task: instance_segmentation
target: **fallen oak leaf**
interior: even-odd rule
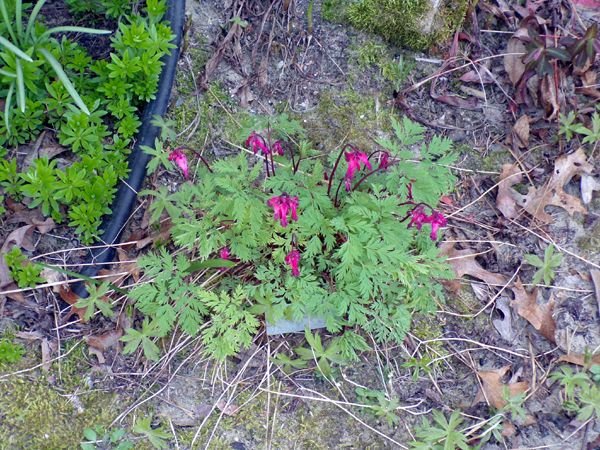
[[[103,333],[100,335],[90,335],[85,337],[84,339],[88,345],[90,354],[93,354],[97,357],[100,364],[104,364],[107,360],[104,356],[105,351],[119,344],[119,340],[123,335],[123,330],[120,328]]]
[[[526,52],[526,48],[522,41],[517,37],[519,30],[510,38],[507,44],[506,53],[504,57],[504,68],[513,86],[518,84],[526,70],[526,67],[522,60]]]
[[[587,215],[587,210],[580,199],[566,193],[563,188],[575,175],[589,174],[593,171],[593,166],[587,162],[587,158],[583,149],[579,148],[576,152],[561,157],[556,160],[553,174],[546,184],[541,188],[530,187],[527,195],[522,198],[522,207],[535,218],[545,223],[550,223],[552,220],[552,216],[545,212],[546,206],[557,206],[563,208],[572,216],[577,212]]]
[[[86,322],[85,318],[86,308],[79,308],[74,305],[81,299],[78,295],[74,293],[68,285],[64,284],[65,285],[59,285],[55,290],[59,295],[66,303],[70,305],[70,310],[64,320],[66,321],[74,314],[78,316],[81,322]]]
[[[592,365],[600,364],[600,354],[597,354],[590,357],[588,355],[580,354],[564,354],[566,355],[561,355],[558,359],[559,362],[565,362],[589,368]]]
[[[42,366],[42,370],[46,372],[50,371],[52,360],[52,352],[56,351],[56,347],[57,347],[55,342],[51,342],[46,338],[42,338],[41,343]]]
[[[476,404],[487,399],[487,403],[497,409],[502,409],[507,403],[506,393],[512,398],[524,393],[529,389],[529,383],[525,381],[504,383],[502,380],[512,366],[508,365],[498,369],[486,371],[484,370],[477,371],[477,374],[480,379],[482,384],[482,388],[476,396],[473,404]]]
[[[465,275],[471,276],[492,285],[503,285],[508,281],[504,275],[490,272],[483,268],[475,259],[477,255],[472,250],[468,249],[459,250],[454,247],[455,243],[448,242],[441,245],[440,248],[442,254],[447,256],[447,260],[455,272],[457,278],[461,278]]]
[[[555,120],[561,110],[564,110],[565,98],[562,90],[556,85],[563,80],[562,72],[556,71],[554,76],[548,75],[543,76],[540,82],[539,89],[540,91],[539,98],[546,112],[546,120],[550,121]]]
[[[519,214],[517,204],[520,200],[522,201],[523,196],[514,190],[512,186],[521,182],[523,177],[521,172],[516,164],[505,164],[503,165],[498,186],[498,191],[496,199],[496,206],[506,218],[512,219],[518,217]]]
[[[221,399],[217,401],[216,406],[222,413],[228,416],[235,416],[238,412],[240,408],[240,407],[234,404],[225,403],[227,402],[223,399]]]
[[[515,312],[530,323],[540,334],[550,341],[556,343],[555,337],[556,325],[554,318],[552,316],[554,308],[554,299],[552,298],[545,304],[538,304],[537,300],[538,294],[538,290],[536,287],[530,294],[524,287],[519,278],[511,289],[514,295],[514,299],[510,303]]]
[[[581,191],[583,203],[587,205],[587,204],[591,203],[594,191],[600,191],[600,184],[593,176],[584,173],[581,177]]]
[[[463,82],[468,83],[490,84],[495,82],[494,75],[486,68],[481,67],[479,71],[471,70],[463,74],[459,79],[459,80]]]
[[[525,148],[529,146],[530,124],[530,118],[526,115],[522,115],[513,126],[512,131],[513,142],[517,144],[521,148]]]
[[[595,269],[591,269],[590,273],[594,287],[597,302],[598,306],[598,311],[600,315],[600,270]]]

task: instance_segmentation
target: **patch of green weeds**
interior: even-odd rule
[[[44,281],[41,275],[42,267],[29,261],[18,247],[14,247],[6,253],[0,255],[4,257],[6,264],[10,271],[12,279],[16,282],[18,287],[21,288],[33,287],[39,283]]]
[[[133,433],[140,435],[147,439],[154,448],[161,450],[170,448],[169,444],[167,440],[171,438],[171,434],[166,432],[160,427],[152,427],[152,419],[151,415],[146,417],[139,417],[136,421],[132,429]]]
[[[126,438],[126,430],[123,428],[117,428],[110,431],[101,426],[97,425],[93,427],[85,428],[83,432],[83,436],[84,440],[80,443],[81,450],[98,450],[102,449],[107,450],[131,450],[134,448],[134,444]]]
[[[390,427],[394,427],[399,423],[400,418],[397,414],[397,410],[400,405],[398,398],[390,398],[385,392],[360,387],[356,389],[357,401],[369,406],[368,408],[364,408],[366,413],[371,415],[379,419],[385,420]]]
[[[0,366],[8,366],[13,365],[19,362],[23,357],[25,353],[25,348],[21,344],[14,342],[13,338],[9,335],[6,335],[0,339]]]
[[[356,49],[356,59],[359,67],[365,69],[373,66],[377,67],[381,75],[390,85],[392,89],[397,91],[401,89],[402,85],[415,66],[413,61],[403,55],[396,57],[393,56],[388,46],[371,41],[367,41]]]
[[[416,433],[417,440],[410,443],[410,448],[416,450],[432,449],[433,450],[448,450],[453,449],[470,450],[472,447],[467,444],[468,439],[466,435],[458,429],[463,422],[463,419],[458,411],[454,411],[448,419],[442,412],[436,410],[432,410],[433,421],[431,422],[424,418],[422,424],[416,429]]]
[[[570,366],[562,366],[551,374],[549,379],[560,383],[562,390],[563,407],[569,412],[576,415],[577,420],[583,422],[591,419],[600,417],[600,365],[592,365],[586,370],[574,371]]]
[[[555,277],[555,270],[561,265],[563,256],[561,253],[555,254],[554,251],[554,245],[550,245],[546,247],[543,260],[535,254],[528,254],[524,255],[525,261],[538,269],[535,273],[531,283],[537,285],[543,280],[546,285],[550,285]]]

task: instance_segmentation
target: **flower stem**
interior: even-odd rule
[[[336,160],[329,179],[328,184],[327,195],[330,196],[331,189],[334,177],[338,167],[341,158],[345,151],[348,147],[352,148],[354,147],[350,144],[346,144],[340,151],[338,156]],[[337,196],[336,194],[336,198],[337,200]],[[338,190],[339,192],[339,187]]]
[[[203,157],[201,153],[194,149],[186,146],[182,146],[180,147],[179,147],[193,152],[204,164],[206,166],[210,173],[213,173],[213,171],[206,159]]]
[[[380,167],[371,171],[366,174],[353,186],[351,190],[353,191],[357,189],[368,177],[383,169]]]
[[[275,167],[273,153],[271,150],[270,154],[271,164],[272,171],[272,175],[275,176]]]

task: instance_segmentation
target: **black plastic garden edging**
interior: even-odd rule
[[[156,98],[146,105],[135,145],[129,159],[130,174],[126,182],[121,182],[112,206],[112,214],[102,224],[103,233],[100,242],[96,243],[91,250],[90,265],[86,265],[80,273],[85,276],[90,277],[95,276],[105,263],[113,260],[115,253],[114,243],[118,243],[123,228],[131,213],[137,194],[141,187],[146,174],[146,166],[151,156],[141,150],[141,146],[153,146],[161,130],[151,123],[153,116],[157,115],[162,116],[166,113],[174,80],[182,38],[185,10],[185,0],[168,0],[168,7],[165,17],[169,22],[175,37],[172,42],[177,46],[168,54],[163,57],[164,66],[159,80]],[[88,292],[83,282],[78,282],[72,290],[81,297],[88,297]]]

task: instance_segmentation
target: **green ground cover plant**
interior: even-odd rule
[[[139,127],[141,107],[154,97],[162,67],[161,57],[173,47],[170,26],[161,20],[167,7],[164,0],[149,0],[136,11],[132,10],[131,2],[106,1],[98,2],[69,2],[72,6],[97,5],[88,11],[118,19],[117,26],[110,39],[110,58],[94,60],[86,48],[70,39],[77,32],[100,33],[100,30],[66,26],[47,29],[42,18],[44,0],[39,0],[30,11],[31,5],[2,0],[0,11],[4,20],[0,22],[0,35],[9,37],[0,41],[0,93],[6,94],[5,108],[0,114],[0,194],[25,203],[31,208],[39,207],[44,215],[74,227],[82,242],[88,244],[98,237],[102,217],[109,213],[118,180],[128,174],[127,158],[133,138]],[[16,157],[18,146],[35,141],[44,129],[51,131],[60,145],[70,150],[74,158],[73,163],[64,168],[45,157],[35,159],[29,167],[19,173]]]
[[[435,208],[441,195],[451,190],[455,179],[447,166],[455,160],[450,140],[435,137],[426,141],[423,128],[407,119],[393,122],[394,138],[379,140],[379,147],[368,154],[348,143],[328,156],[317,153],[312,147],[299,123],[285,116],[251,118],[239,134],[247,152],[209,164],[202,159],[192,172],[188,160],[192,153],[182,147],[171,152],[169,159],[187,179],[174,194],[162,189],[141,193],[152,196],[150,211],[154,223],[167,214],[172,222],[171,235],[177,257],[164,248],[139,259],[147,281],[136,285],[129,294],[145,319],[142,331],[131,328],[125,338],[128,352],[143,347],[147,356],[155,360],[159,355],[154,340],[178,329],[192,336],[200,334],[208,353],[221,360],[249,346],[263,318],[271,324],[285,318],[296,320],[315,315],[325,318],[327,331],[340,334],[327,346],[308,330],[306,336],[311,348],[294,351],[301,360],[315,359],[326,374],[331,364],[358,358],[356,353],[369,347],[359,331],[371,333],[378,342],[402,342],[410,326],[413,312],[432,312],[443,297],[441,287],[431,280],[452,277],[449,268],[438,255],[437,238],[447,219]]]

